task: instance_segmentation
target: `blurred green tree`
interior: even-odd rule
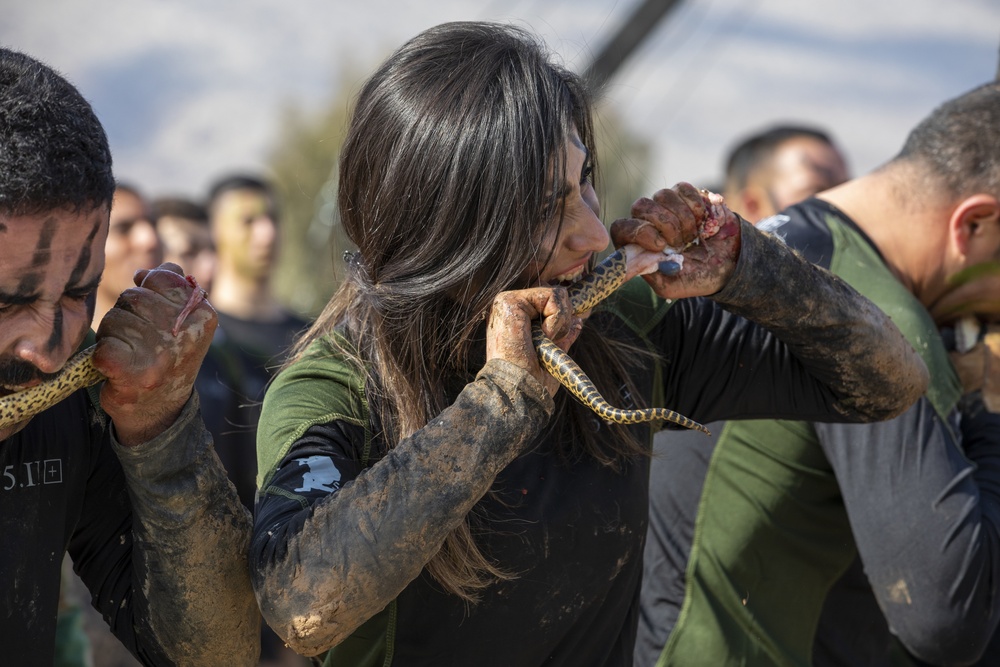
[[[343,252],[350,247],[340,225],[336,202],[340,150],[346,131],[355,90],[361,78],[358,68],[349,65],[342,68],[330,102],[317,112],[309,113],[293,102],[286,106],[275,147],[270,152],[268,162],[282,202],[282,243],[275,276],[275,289],[280,299],[292,309],[308,317],[317,316],[343,277]]]
[[[602,211],[602,218],[608,226],[616,219],[629,216],[632,203],[641,196],[648,196],[665,184],[651,182],[649,175],[651,160],[650,146],[647,141],[627,128],[619,112],[610,104],[602,101],[596,105],[594,118],[596,151],[599,162],[599,178],[597,189]]]

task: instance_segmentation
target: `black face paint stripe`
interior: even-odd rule
[[[35,253],[32,260],[31,267],[43,267],[48,265],[51,260],[51,246],[57,227],[57,220],[53,217],[49,217],[43,224],[36,247]]]
[[[76,285],[81,281],[84,274],[90,263],[92,255],[91,248],[93,241],[97,234],[100,228],[101,220],[98,219],[87,237],[87,241],[81,249],[80,254],[69,278],[68,286],[72,286]]]
[[[51,260],[51,245],[57,229],[57,220],[53,216],[43,221],[42,226],[30,266],[33,270],[22,276],[17,289],[17,295],[30,295],[35,293],[42,282],[44,275],[43,269],[47,267]]]
[[[53,318],[53,328],[47,344],[47,352],[51,353],[57,349],[62,344],[64,328],[63,325],[63,307],[57,304]]]

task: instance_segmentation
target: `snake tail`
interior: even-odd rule
[[[670,422],[686,428],[698,430],[710,435],[709,430],[701,424],[674,411],[664,408],[655,408],[628,410],[612,407],[602,396],[593,383],[571,357],[543,334],[537,324],[533,329],[533,340],[542,366],[577,398],[606,421],[621,424],[634,424],[660,420]]]

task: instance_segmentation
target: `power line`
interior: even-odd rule
[[[583,76],[592,90],[599,91],[656,26],[659,22],[681,0],[643,0],[635,11],[605,45],[584,72]]]

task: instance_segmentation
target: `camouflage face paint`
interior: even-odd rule
[[[47,351],[50,353],[56,350],[62,344],[64,331],[63,320],[63,307],[57,304],[53,318],[53,328],[47,343]]]
[[[48,267],[51,260],[51,246],[57,227],[57,220],[53,217],[49,217],[44,222],[41,229],[31,263],[31,271],[22,276],[17,289],[17,294],[26,296],[36,293],[44,278],[44,269]]]
[[[75,285],[79,283],[90,264],[92,255],[91,248],[94,239],[100,229],[100,220],[98,220],[88,235],[86,242],[82,248],[79,256],[71,274],[69,280],[69,285]]]

